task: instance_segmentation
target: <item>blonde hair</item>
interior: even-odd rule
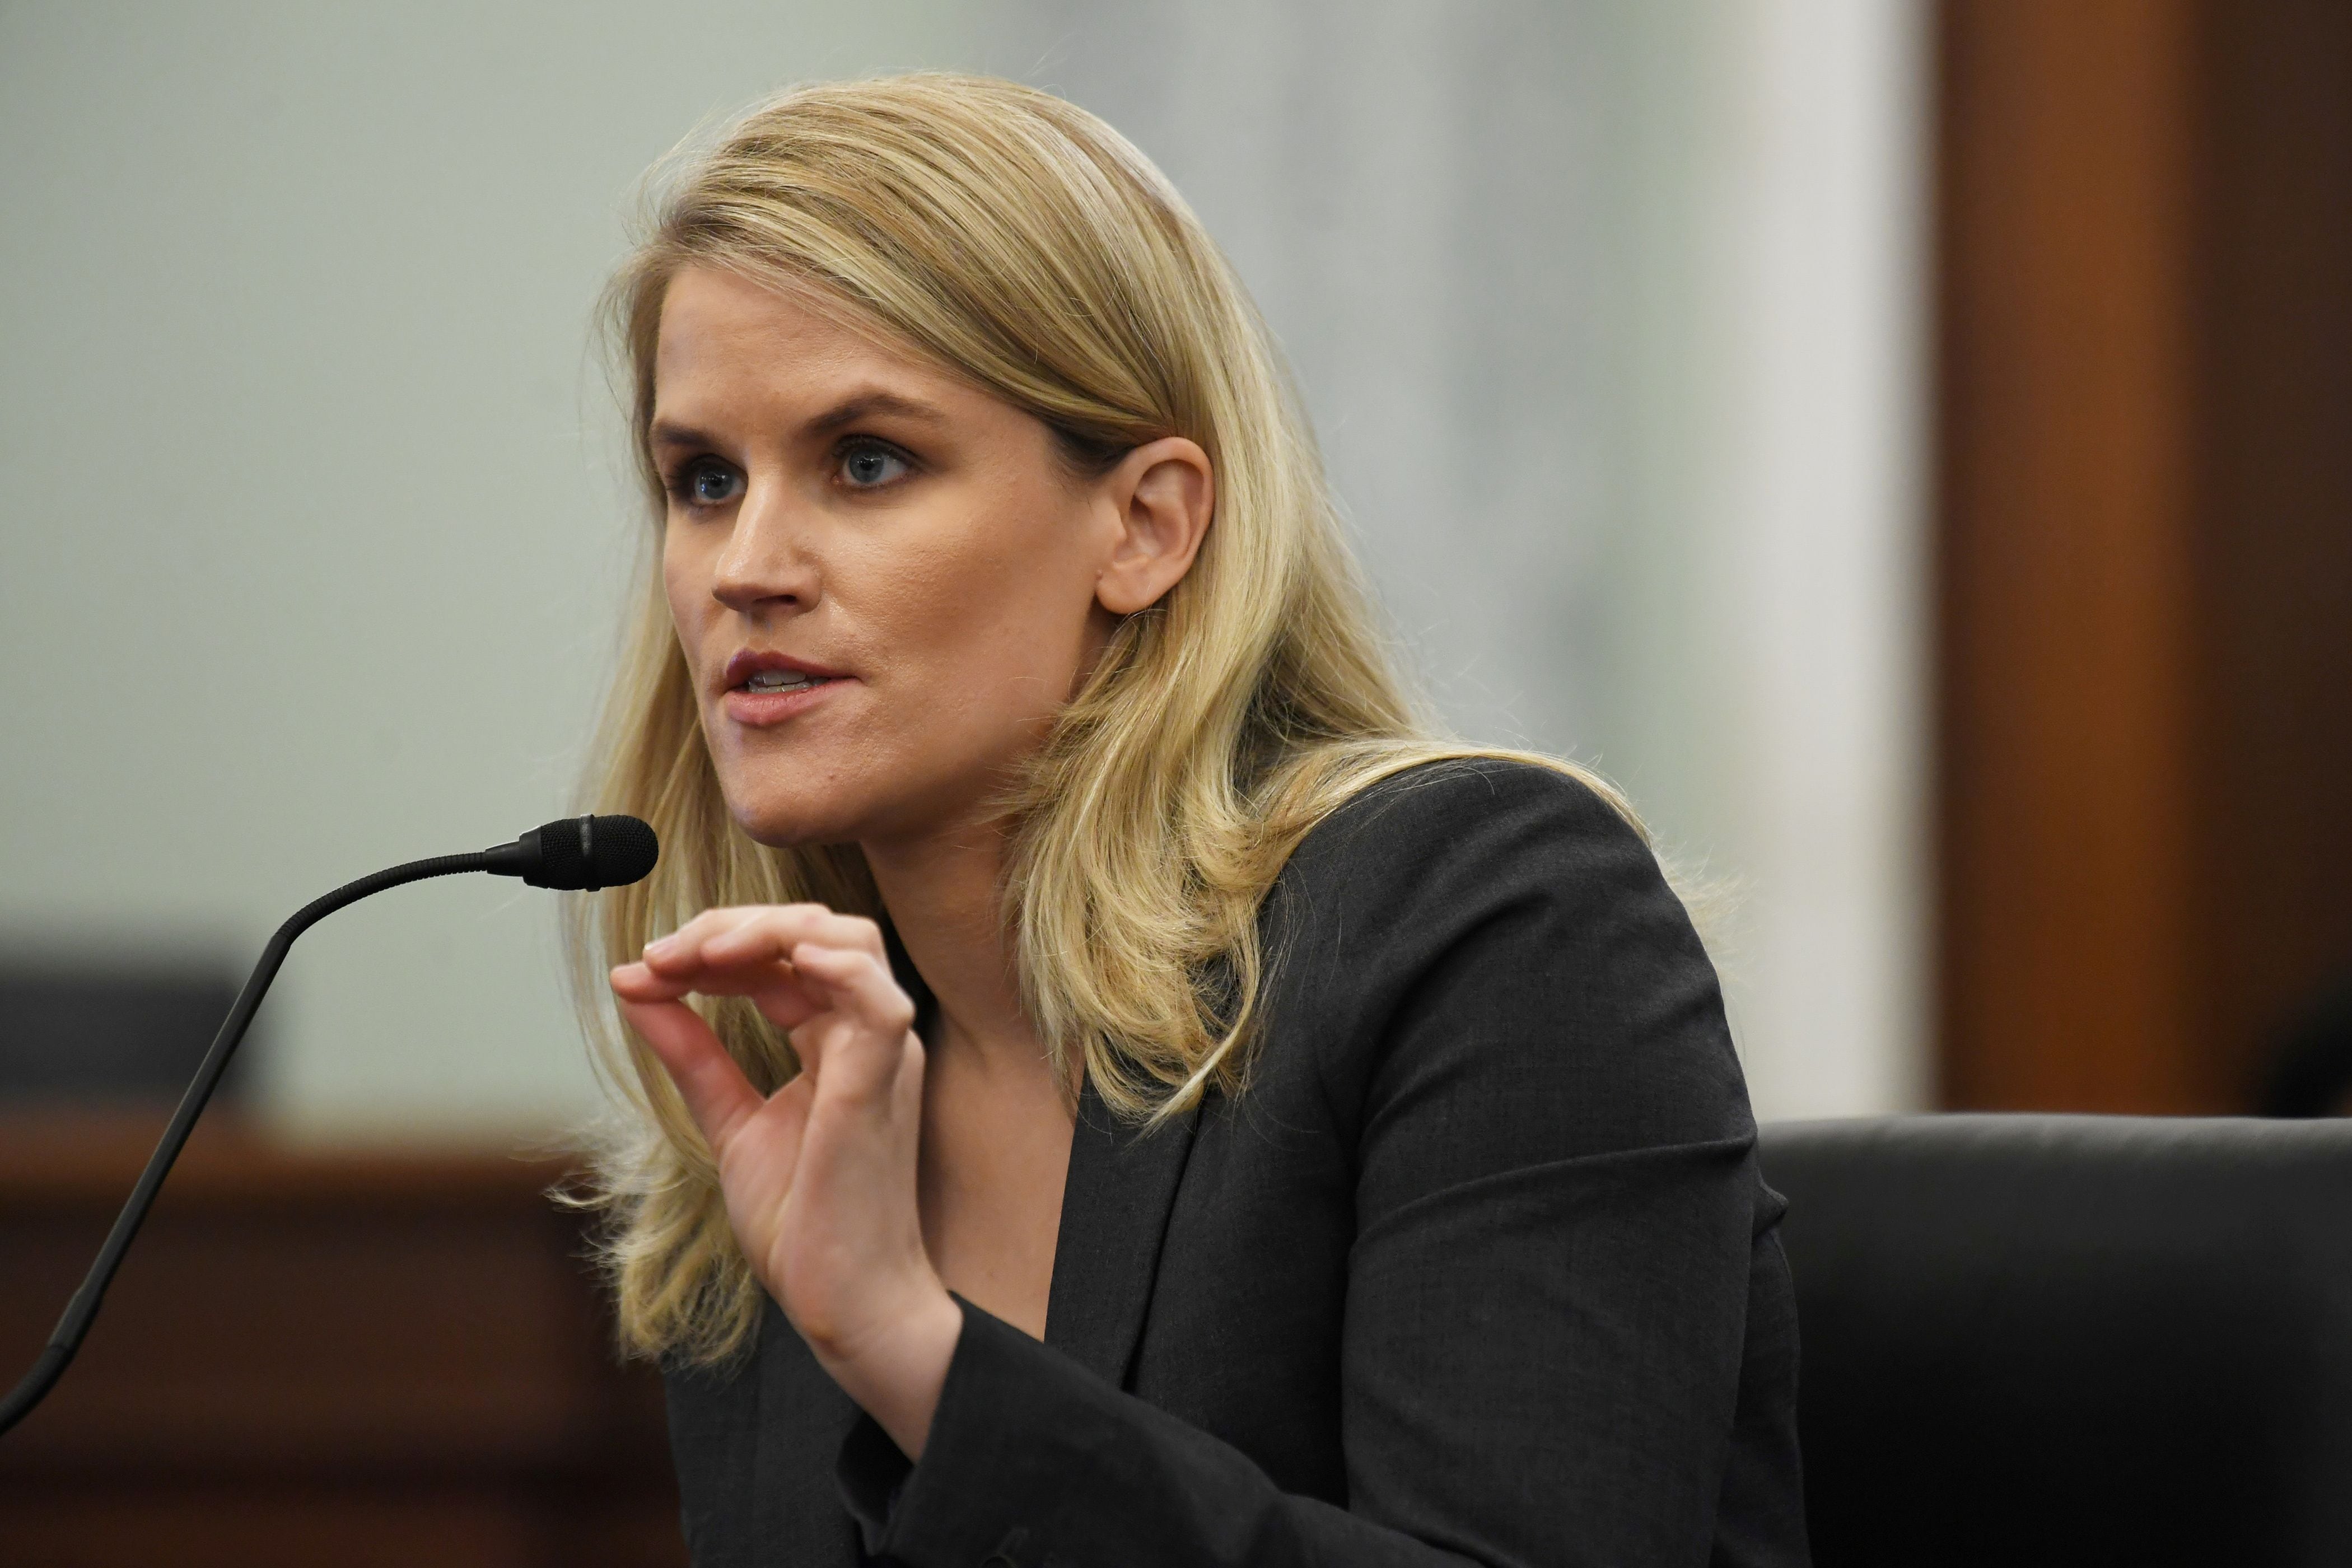
[[[921,74],[798,89],[754,110],[676,168],[651,228],[606,297],[654,516],[663,500],[646,446],[663,289],[681,267],[711,267],[799,291],[1035,416],[1081,468],[1171,434],[1198,442],[1217,476],[1214,519],[1190,573],[1153,608],[1125,618],[1006,804],[1009,842],[1003,902],[1027,1015],[1066,1076],[1080,1060],[1105,1104],[1129,1119],[1162,1119],[1244,1083],[1262,976],[1259,905],[1307,830],[1368,784],[1414,764],[1452,756],[1512,756],[1572,773],[1623,810],[1613,790],[1568,763],[1447,741],[1393,671],[1333,506],[1314,442],[1266,330],[1228,265],[1164,175],[1104,122],[1056,97],[998,79]],[[757,1321],[761,1296],[729,1232],[713,1160],[657,1063],[614,1025],[601,973],[708,906],[811,900],[887,918],[855,845],[772,849],[747,837],[726,811],[657,574],[648,570],[601,735],[593,809],[639,815],[657,828],[664,854],[649,879],[587,900],[573,944],[583,1011],[625,1110],[587,1197],[610,1211],[606,1248],[625,1342],[637,1351],[711,1361],[741,1348]],[[798,1070],[789,1042],[746,1004],[709,1004],[713,1026],[756,1085],[772,1091]]]

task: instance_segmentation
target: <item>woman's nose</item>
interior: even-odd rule
[[[726,545],[716,564],[712,595],[729,608],[746,615],[774,609],[806,609],[815,602],[821,578],[803,520],[794,517],[789,496],[779,487],[753,483],[740,506]]]

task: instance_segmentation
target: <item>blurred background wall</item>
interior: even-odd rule
[[[1697,0],[1076,5],[1048,0],[641,5],[12,5],[0,8],[0,943],[15,964],[241,969],[271,926],[319,890],[383,863],[497,841],[565,808],[639,540],[588,327],[639,173],[691,128],[793,79],[930,65],[995,70],[1060,90],[1102,113],[1161,162],[1229,249],[1295,362],[1344,500],[1396,627],[1465,734],[1572,753],[1626,784],[1678,862],[1717,893],[1713,934],[1763,1114],[1899,1109],[1927,1093],[1924,768],[1925,26],[1916,5],[1873,0],[1721,5]],[[415,888],[352,910],[305,938],[267,1009],[248,1095],[273,1127],[301,1138],[480,1142],[558,1131],[593,1102],[552,945],[553,900],[499,882]]]

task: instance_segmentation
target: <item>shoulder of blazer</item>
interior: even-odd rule
[[[1344,945],[1363,957],[1398,942],[1418,950],[1518,899],[1579,900],[1629,892],[1651,900],[1663,893],[1680,914],[1643,836],[1596,792],[1570,773],[1507,758],[1466,758],[1424,763],[1379,780],[1335,809],[1305,836],[1267,896],[1266,917],[1270,949]]]
[[[1423,763],[1376,781],[1338,806],[1305,836],[1290,860],[1300,877],[1376,874],[1384,868],[1408,868],[1436,856],[1474,857],[1533,838],[1570,836],[1641,845],[1641,836],[1609,803],[1580,778],[1556,769],[1506,757],[1465,757]]]
[[[1344,1123],[1392,1034],[1391,1026],[1426,980],[1449,963],[1509,948],[1545,973],[1526,972],[1515,986],[1530,1008],[1559,1002],[1561,974],[1636,945],[1644,963],[1664,963],[1713,994],[1713,969],[1643,836],[1606,800],[1571,774],[1508,758],[1463,758],[1426,763],[1378,781],[1341,805],[1307,834],[1269,893],[1263,921],[1268,958],[1265,992],[1270,1050],[1309,1049],[1327,1100]]]

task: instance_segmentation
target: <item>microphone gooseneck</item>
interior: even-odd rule
[[[658,840],[650,826],[632,816],[600,816],[554,821],[492,850],[416,860],[361,878],[312,900],[276,930],[234,1004],[89,1272],[31,1369],[0,1404],[0,1435],[16,1426],[51,1391],[77,1352],[100,1307],[105,1292],[295,940],[317,921],[353,902],[394,887],[448,875],[482,871],[522,877],[529,885],[556,889],[593,889],[635,882],[650,872],[658,858]]]

